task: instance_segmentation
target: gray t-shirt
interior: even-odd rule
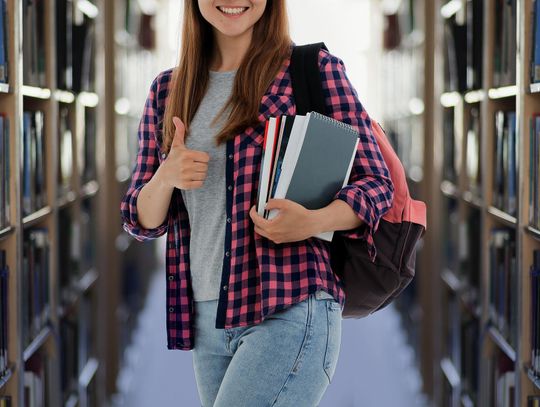
[[[190,125],[190,133],[186,140],[186,148],[207,152],[210,157],[207,176],[202,188],[181,191],[187,209],[190,225],[191,234],[190,247],[190,267],[194,300],[201,301],[218,299],[220,287],[224,252],[224,248],[226,217],[226,145],[222,144],[217,148],[215,144],[215,137],[224,124],[224,119],[228,112],[221,116],[214,127],[210,127],[212,121],[228,99],[232,91],[236,71],[218,72],[210,71],[209,83],[207,91]]]

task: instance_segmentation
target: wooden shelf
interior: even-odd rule
[[[89,197],[94,196],[99,190],[99,184],[98,182],[94,180],[95,181],[90,181],[85,184],[81,187],[81,196],[83,199]]]
[[[51,214],[51,209],[48,205],[31,214],[24,217],[22,222],[24,227],[30,227],[41,221]]]
[[[490,99],[494,99],[515,98],[517,94],[517,86],[513,85],[514,86],[508,86],[497,88],[493,88],[488,90],[488,95]]]
[[[13,367],[11,366],[9,366],[7,370],[3,372],[2,373],[0,377],[0,393],[9,381],[13,376]]]
[[[75,98],[76,98],[74,93],[70,91],[59,90],[55,90],[54,93],[54,98],[59,102],[66,104],[71,104],[75,102]]]
[[[72,204],[76,201],[77,197],[77,194],[73,191],[68,191],[65,195],[58,198],[57,203],[57,208],[62,209]]]
[[[32,86],[28,86],[24,85],[22,88],[22,92],[23,96],[36,99],[47,100],[51,98],[51,90],[47,88],[41,88]]]
[[[528,234],[536,240],[540,241],[540,230],[537,229],[531,226],[527,226],[525,230],[526,230]]]
[[[440,98],[440,102],[443,107],[449,108],[457,106],[462,100],[463,99],[462,95],[458,92],[447,92],[442,94]]]
[[[454,272],[448,269],[444,269],[441,273],[441,277],[443,281],[449,289],[455,293],[459,293],[465,285]]]
[[[514,362],[516,361],[516,352],[513,348],[499,331],[491,324],[488,329],[489,335],[495,344],[498,345],[499,349],[502,350],[507,357]]]
[[[477,209],[481,209],[483,208],[485,204],[482,198],[474,195],[474,194],[469,191],[465,191],[462,195],[462,198],[464,202],[473,207]]]
[[[529,90],[531,94],[535,94],[540,92],[540,83],[532,83],[534,84],[530,84],[530,88]]]
[[[460,376],[457,370],[450,359],[445,357],[441,360],[440,365],[442,371],[445,378],[452,388],[456,388],[460,385],[461,381]]]
[[[532,369],[533,368],[527,367],[525,365],[524,369],[527,374],[527,376],[536,389],[540,391],[540,377],[536,375]]]
[[[10,85],[7,83],[0,83],[0,94],[6,94],[11,93]]]
[[[51,327],[47,324],[25,349],[23,353],[23,359],[25,362],[28,361],[35,352],[42,347],[42,346],[47,340],[51,334]]]
[[[485,100],[486,94],[484,90],[480,89],[481,90],[475,90],[469,91],[464,95],[464,99],[466,103],[470,104],[479,103]]]
[[[510,227],[515,227],[517,224],[517,218],[493,206],[489,206],[488,209],[488,213],[493,216],[496,220],[505,224]]]
[[[12,234],[14,233],[15,229],[14,227],[10,226],[0,230],[0,241],[4,240]]]
[[[98,272],[92,268],[86,272],[70,286],[63,289],[61,295],[61,299],[64,303],[59,306],[58,314],[60,319],[68,314],[70,309],[75,306],[83,294],[89,291],[96,282],[99,277]]]
[[[450,197],[455,199],[459,199],[460,195],[459,190],[456,185],[449,181],[442,181],[440,188],[440,189],[444,196]]]
[[[98,371],[99,364],[98,360],[94,358],[90,358],[85,365],[81,372],[79,376],[79,385],[83,387],[83,388],[87,388],[96,375],[97,369]]]

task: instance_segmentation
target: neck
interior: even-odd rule
[[[229,71],[238,69],[251,43],[252,34],[252,30],[250,30],[237,37],[232,37],[226,36],[215,29],[215,48],[213,54],[213,58],[210,69],[216,71]]]

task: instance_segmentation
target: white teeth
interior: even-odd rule
[[[227,14],[237,15],[243,13],[246,9],[247,11],[247,7],[239,8],[234,8],[218,7],[221,11]]]

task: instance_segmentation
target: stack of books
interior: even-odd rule
[[[540,229],[540,149],[540,114],[534,114],[530,121],[530,135],[529,158],[529,224],[536,229]]]
[[[539,302],[540,294],[540,250],[534,250],[533,255],[533,263],[530,268],[531,296],[531,310],[530,314],[531,330],[531,368],[537,376],[540,376],[540,300]]]
[[[8,308],[9,268],[7,264],[7,255],[5,250],[0,250],[0,376],[3,376],[3,373],[7,371],[9,367],[8,352]]]
[[[315,112],[310,112],[306,115],[270,117],[266,124],[257,197],[257,212],[267,219],[273,219],[280,210],[275,209],[268,211],[263,208],[269,199],[288,199],[313,210],[325,207],[332,201],[337,192],[347,184],[352,168],[359,140],[359,134],[352,126]],[[321,233],[315,236],[326,241],[332,241],[333,231]]]
[[[494,183],[494,205],[512,216],[516,216],[517,212],[517,154],[516,113],[513,111],[508,112],[500,111],[496,111],[496,142],[494,148],[495,155],[493,163],[494,167],[494,175],[493,179]]]
[[[9,119],[1,114],[0,117],[0,230],[9,226],[10,222],[10,144]]]
[[[45,181],[46,168],[45,157],[44,122],[44,115],[42,111],[24,112],[22,140],[23,158],[23,180],[22,184],[23,202],[23,215],[26,216],[36,211],[46,205],[47,198],[46,194]]]

